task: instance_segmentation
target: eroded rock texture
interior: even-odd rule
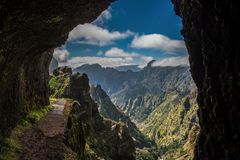
[[[198,97],[199,109],[199,116],[201,128],[201,132],[195,150],[195,159],[204,160],[227,160],[240,159],[240,129],[239,125],[240,119],[240,71],[239,73],[240,65],[239,48],[240,44],[239,35],[240,22],[239,13],[240,9],[236,1],[230,0],[212,0],[208,1],[202,0],[172,0],[175,5],[176,13],[183,18],[183,28],[182,33],[185,39],[190,56],[191,71],[194,80],[198,88],[199,93]]]
[[[70,77],[70,84],[68,90],[68,97],[76,101],[72,104],[68,118],[65,137],[68,145],[69,144],[73,150],[77,152],[79,160],[105,159],[106,160],[135,160],[135,146],[133,138],[130,136],[129,131],[125,124],[121,122],[116,122],[109,119],[105,119],[100,115],[98,110],[98,106],[90,96],[90,91],[89,80],[86,74],[81,75],[79,74],[75,74]]]
[[[48,89],[47,85],[48,79],[48,68],[52,55],[53,49],[65,42],[68,34],[74,27],[81,23],[90,22],[94,20],[101,12],[107,8],[110,3],[110,0],[55,0],[36,0],[32,1],[26,0],[1,0],[0,5],[0,86],[0,144],[4,136],[8,135],[10,131],[16,124],[19,121],[20,117],[30,110],[35,109],[48,104]]]

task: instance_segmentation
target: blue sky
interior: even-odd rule
[[[60,63],[62,65],[68,65],[74,68],[83,64],[90,63],[88,64],[98,63],[107,67],[112,67],[124,65],[139,65],[139,67],[144,67],[147,63],[153,59],[157,60],[156,65],[187,65],[187,54],[184,42],[180,33],[181,27],[181,19],[174,14],[173,6],[169,0],[119,0],[115,2],[92,23],[79,25],[69,33],[69,37],[65,44],[62,47],[55,49],[54,56]]]

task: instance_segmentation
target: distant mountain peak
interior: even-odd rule
[[[152,65],[155,61],[156,63],[156,60],[152,60],[149,62],[148,63],[146,67],[152,67]]]
[[[98,68],[102,68],[102,66],[100,64],[96,63],[94,64],[84,64],[81,66],[79,67],[88,67],[89,66]]]
[[[126,65],[122,66],[118,66],[113,68],[119,71],[130,71],[137,72],[141,70],[141,68],[139,68],[139,65]]]

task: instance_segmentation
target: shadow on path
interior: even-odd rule
[[[23,150],[18,160],[64,160],[66,156],[68,160],[76,160],[76,153],[74,152],[66,146],[63,142],[64,134],[64,130],[66,122],[64,118],[63,112],[65,103],[65,99],[58,99],[53,105],[52,103],[53,109],[52,111],[51,111],[44,117],[39,121],[37,125],[30,129],[26,131],[22,138]]]

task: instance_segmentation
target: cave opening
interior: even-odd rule
[[[13,152],[18,154],[19,150],[18,145],[14,145],[8,138],[22,119],[32,111],[42,109],[49,104],[48,73],[48,65],[51,60],[53,50],[65,42],[70,31],[79,24],[90,23],[104,10],[106,10],[112,1],[108,0],[103,0],[96,3],[96,0],[76,0],[70,1],[64,0],[58,1],[54,0],[50,1],[46,0],[28,1],[2,0],[0,4],[0,79],[0,138],[1,152],[0,159],[9,159],[14,157],[3,157],[2,153],[8,147],[13,147]],[[207,2],[203,0],[172,0],[176,14],[182,18],[183,24],[182,35],[187,46],[190,57],[190,63],[191,73],[198,90],[198,95],[197,99],[199,107],[198,113],[201,129],[198,140],[195,147],[194,159],[225,160],[240,159],[239,149],[240,143],[240,131],[238,125],[240,119],[239,112],[240,87],[239,78],[239,42],[238,38],[239,32],[239,6],[236,1],[230,0],[213,0]],[[87,86],[88,78],[85,76],[77,76],[72,79],[80,79],[85,85],[82,95],[86,95],[90,88]],[[184,102],[185,110],[189,108],[188,100]],[[120,131],[121,125],[116,125],[115,129]],[[85,139],[78,139],[83,145]],[[97,111],[94,109],[94,115],[98,116]],[[81,152],[82,146],[76,146]],[[83,104],[74,103],[76,107]],[[90,147],[94,148],[93,143]],[[132,148],[126,148],[132,151]],[[91,100],[90,103],[95,104]],[[125,130],[121,130],[123,134]]]

